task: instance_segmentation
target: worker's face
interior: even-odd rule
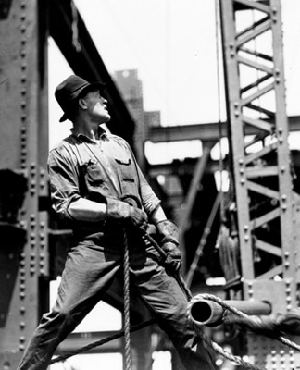
[[[110,118],[110,116],[107,110],[107,100],[103,97],[99,91],[90,91],[85,95],[84,99],[86,103],[87,111],[92,119],[97,121],[101,124],[107,122]]]

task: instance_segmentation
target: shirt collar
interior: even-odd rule
[[[77,138],[86,140],[94,142],[94,140],[86,136],[86,135],[79,132],[76,132],[72,127],[71,130],[71,134]],[[98,132],[99,140],[101,139],[105,139],[107,135],[107,133],[105,129],[99,126],[98,128]]]

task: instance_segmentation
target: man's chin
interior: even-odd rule
[[[109,120],[112,118],[108,115],[104,117],[102,116],[99,120],[100,123],[98,124],[103,124],[109,121]]]

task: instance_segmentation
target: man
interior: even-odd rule
[[[56,87],[56,98],[64,113],[60,121],[69,119],[73,122],[72,134],[60,143],[50,152],[48,161],[51,195],[54,209],[58,216],[69,221],[74,231],[74,239],[69,251],[58,292],[56,303],[51,312],[44,315],[19,365],[19,370],[42,370],[46,369],[58,344],[69,335],[81,321],[103,297],[122,265],[125,242],[128,246],[130,259],[130,282],[157,319],[158,324],[168,335],[178,351],[183,364],[187,370],[206,370],[214,368],[211,359],[201,340],[197,338],[187,316],[187,300],[177,281],[172,276],[180,267],[180,251],[178,245],[178,229],[165,215],[159,200],[145,179],[132,153],[129,145],[121,138],[105,131],[101,126],[110,119],[103,93],[104,85],[100,83],[91,83],[76,76],[72,75]],[[163,260],[161,254],[145,236],[148,223],[155,225],[161,248],[167,258]]]

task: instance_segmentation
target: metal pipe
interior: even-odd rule
[[[214,324],[221,320],[222,316],[224,312],[224,308],[220,304],[216,302],[203,299],[198,300],[190,303],[189,311],[189,315],[192,321],[198,326],[202,326]],[[267,315],[271,313],[271,307],[270,303],[266,302],[256,301],[225,301],[223,302],[243,313],[249,315]]]

